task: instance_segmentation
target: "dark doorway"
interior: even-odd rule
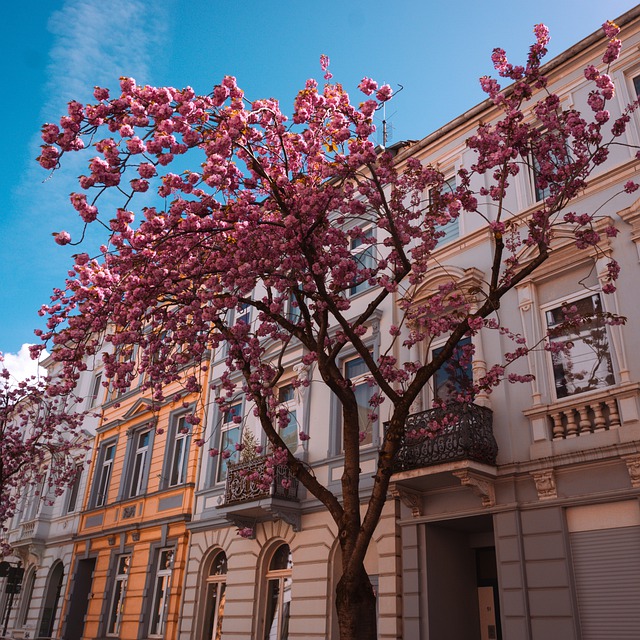
[[[50,572],[44,602],[44,606],[38,636],[48,638],[52,637],[58,609],[64,574],[64,568],[62,562],[57,562]]]
[[[498,586],[492,516],[475,516],[426,525],[427,614],[429,637],[441,640],[502,640],[498,604]]]
[[[95,567],[96,562],[96,558],[87,558],[78,560],[71,590],[71,595],[68,613],[66,617],[66,627],[64,636],[66,640],[79,640],[83,637],[85,619],[92,587],[93,572]]]

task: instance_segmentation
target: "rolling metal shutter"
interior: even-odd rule
[[[573,565],[582,633],[582,640],[638,640],[640,636],[640,526],[570,533]]]

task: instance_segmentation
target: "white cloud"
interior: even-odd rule
[[[61,8],[52,13],[47,27],[53,36],[53,44],[49,52],[45,96],[40,115],[40,122],[58,122],[61,116],[66,115],[68,101],[95,102],[92,91],[95,85],[109,88],[113,97],[119,95],[119,77],[124,76],[134,77],[139,84],[152,84],[152,69],[162,48],[162,42],[167,36],[168,24],[166,12],[157,2],[151,10],[146,0],[111,0],[99,3],[92,0],[65,0]],[[82,224],[69,204],[68,193],[78,190],[77,176],[87,173],[87,165],[92,154],[86,153],[66,155],[61,168],[47,179],[47,174],[34,161],[29,164],[22,183],[17,189],[17,196],[28,196],[30,211],[50,233],[68,229],[75,241]],[[34,159],[38,154],[42,142],[39,132],[31,141]],[[55,250],[52,241],[48,249]]]
[[[7,353],[3,354],[4,362],[0,363],[0,366],[7,369],[15,382],[23,380],[31,376],[45,376],[47,372],[44,368],[40,367],[37,362],[31,359],[29,349],[30,344],[23,344],[18,353]],[[44,359],[49,355],[45,352],[42,357]]]

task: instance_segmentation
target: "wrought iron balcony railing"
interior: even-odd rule
[[[454,461],[470,460],[494,466],[496,462],[498,447],[492,431],[492,410],[470,403],[453,403],[444,408],[433,409],[410,415],[407,420],[403,442],[394,462],[394,472],[406,471]]]
[[[261,457],[251,461],[231,464],[228,468],[225,492],[225,506],[235,504],[254,501],[270,497],[292,501],[297,501],[298,481],[291,473],[287,466],[275,466],[269,469],[266,457]],[[274,475],[269,482],[268,475]]]

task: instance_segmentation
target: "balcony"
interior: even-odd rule
[[[498,448],[492,429],[492,413],[490,409],[473,404],[453,404],[444,409],[433,409],[410,415],[407,419],[404,440],[396,457],[393,469],[395,473],[461,461],[471,461],[495,467]],[[440,430],[434,428],[444,424]]]
[[[298,481],[286,466],[276,466],[273,470],[273,479],[265,485],[264,479],[269,473],[267,457],[261,457],[254,460],[228,465],[224,503],[218,507],[226,519],[242,529],[254,530],[257,522],[280,519],[292,525],[294,531],[300,530],[300,515],[298,507]]]
[[[627,383],[616,386],[571,396],[547,405],[538,405],[524,411],[524,415],[530,420],[532,441],[531,457],[536,458],[573,453],[590,448],[601,449],[605,447],[637,441],[640,437],[640,385]]]

